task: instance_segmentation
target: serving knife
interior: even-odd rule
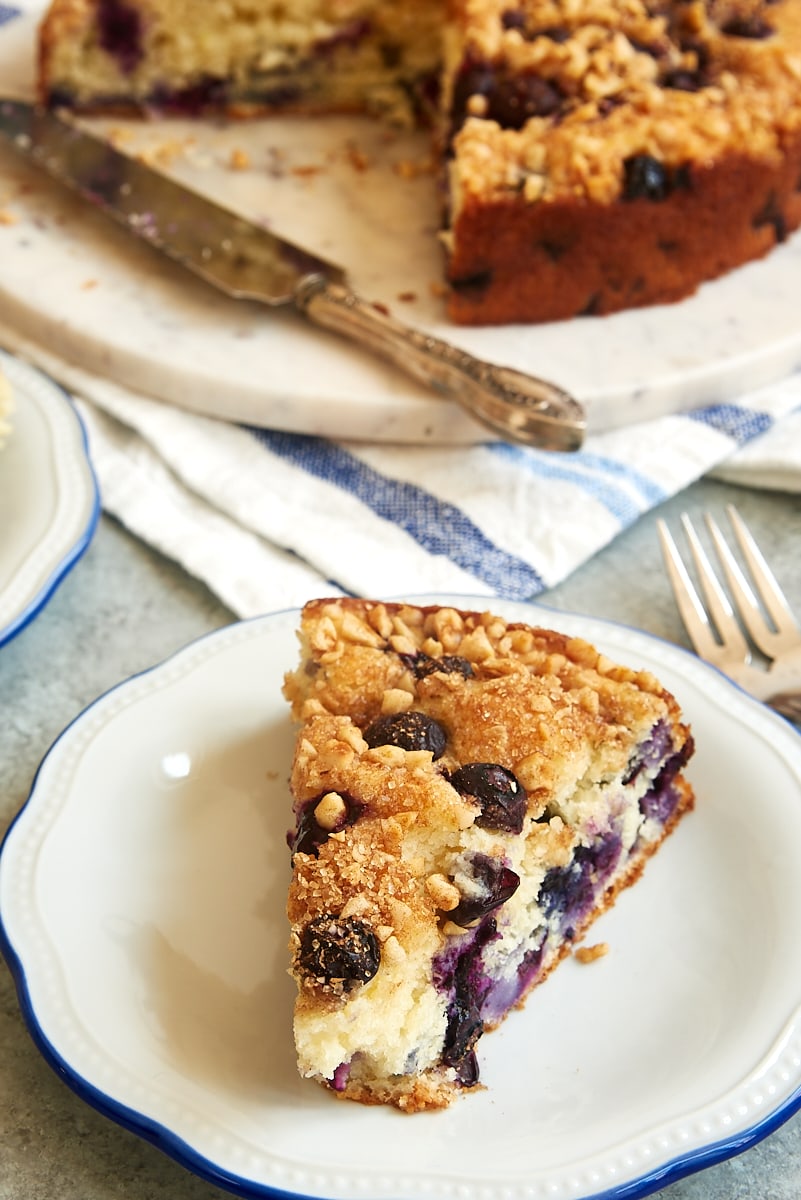
[[[586,427],[585,414],[577,400],[554,384],[516,370],[483,361],[438,338],[400,323],[377,305],[351,291],[343,268],[315,255],[211,201],[85,131],[55,112],[11,98],[0,100],[0,135],[21,155],[70,188],[137,237],[232,298],[294,308],[313,323],[351,339],[444,396],[457,401],[486,428],[502,438],[548,450],[571,451],[581,447]]]

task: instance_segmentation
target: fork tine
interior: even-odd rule
[[[667,573],[684,626],[696,651],[702,659],[718,664],[722,657],[722,646],[715,636],[704,606],[689,575],[673,538],[664,520],[660,518],[656,523]]]
[[[757,608],[755,624],[753,629],[744,610],[741,615],[756,644],[767,654],[772,657],[801,645],[801,630],[775,577],[753,537],[734,505],[728,504],[726,510],[745,560],[747,564],[765,610],[773,623],[774,630],[770,630]],[[730,586],[734,586],[730,578]]]
[[[740,567],[714,518],[707,512],[705,520],[723,570],[740,619],[757,647],[769,657],[774,657],[776,633],[770,629],[765,621],[754,593]]]
[[[727,648],[729,660],[736,653],[744,663],[750,662],[750,651],[729,599],[724,591],[699,539],[687,513],[683,513],[681,519],[694,561],[708,610],[722,644]]]

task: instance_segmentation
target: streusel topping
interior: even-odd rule
[[[452,122],[459,154],[459,186],[463,196],[522,193],[531,201],[570,197],[606,204],[647,185],[632,179],[626,164],[646,157],[664,169],[661,187],[686,186],[679,173],[686,162],[702,164],[725,152],[749,151],[754,157],[777,162],[785,135],[801,128],[801,6],[791,0],[650,0],[539,0],[510,5],[508,0],[464,0],[462,24],[470,26],[460,46],[450,45]]]

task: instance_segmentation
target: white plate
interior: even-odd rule
[[[16,634],[34,617],[90,543],[99,517],[99,497],[82,423],[67,394],[44,375],[0,350],[0,368],[11,384],[14,397],[11,433],[0,457],[0,646]]]
[[[787,1118],[801,1101],[801,948],[796,920],[801,907],[801,741],[790,727],[685,652],[623,627],[519,604],[497,602],[500,612],[586,636],[619,660],[652,668],[677,694],[695,728],[698,750],[691,769],[699,804],[647,868],[644,876],[594,928],[612,951],[589,968],[570,960],[480,1047],[485,1090],[466,1096],[446,1112],[413,1116],[341,1102],[296,1074],[291,1037],[293,986],[286,973],[287,789],[293,731],[279,690],[284,670],[295,665],[295,612],[275,614],[216,632],[105,695],[72,724],[50,751],[0,855],[0,930],[29,1027],[51,1065],[92,1105],[155,1143],[197,1174],[249,1198],[274,1193],[353,1200],[576,1200],[579,1196],[632,1197],[743,1149]]]
[[[442,278],[437,183],[431,172],[407,179],[394,168],[430,157],[426,134],[388,135],[384,127],[361,119],[277,119],[250,122],[168,121],[150,125],[116,119],[88,123],[99,132],[115,130],[127,152],[150,149],[163,171],[346,267],[361,294],[389,306],[395,315],[483,357],[553,379],[585,403],[590,430],[605,429],[733,397],[786,375],[801,366],[801,307],[797,299],[801,233],[763,259],[701,289],[695,298],[673,305],[538,326],[467,329],[449,325],[433,288]],[[68,362],[157,398],[200,412],[268,427],[345,438],[441,443],[486,441],[487,433],[452,403],[446,402],[333,335],[310,328],[296,316],[229,301],[181,272],[25,165],[5,146],[0,144],[1,202],[17,223],[0,227],[0,304],[5,322]],[[24,15],[0,24],[0,78],[6,93],[33,94],[35,25],[43,0],[17,0]],[[234,149],[246,152],[251,167],[235,171],[229,164]]]

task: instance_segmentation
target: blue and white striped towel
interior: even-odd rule
[[[87,428],[104,507],[132,531],[201,579],[240,617],[300,603],[314,595],[341,590],[361,595],[435,591],[530,599],[559,582],[650,509],[713,469],[744,482],[801,491],[801,373],[740,399],[590,437],[577,455],[550,454],[501,443],[455,448],[352,444],[223,423],[148,399],[55,360],[41,349],[0,330],[0,340],[54,376],[75,394]]]

